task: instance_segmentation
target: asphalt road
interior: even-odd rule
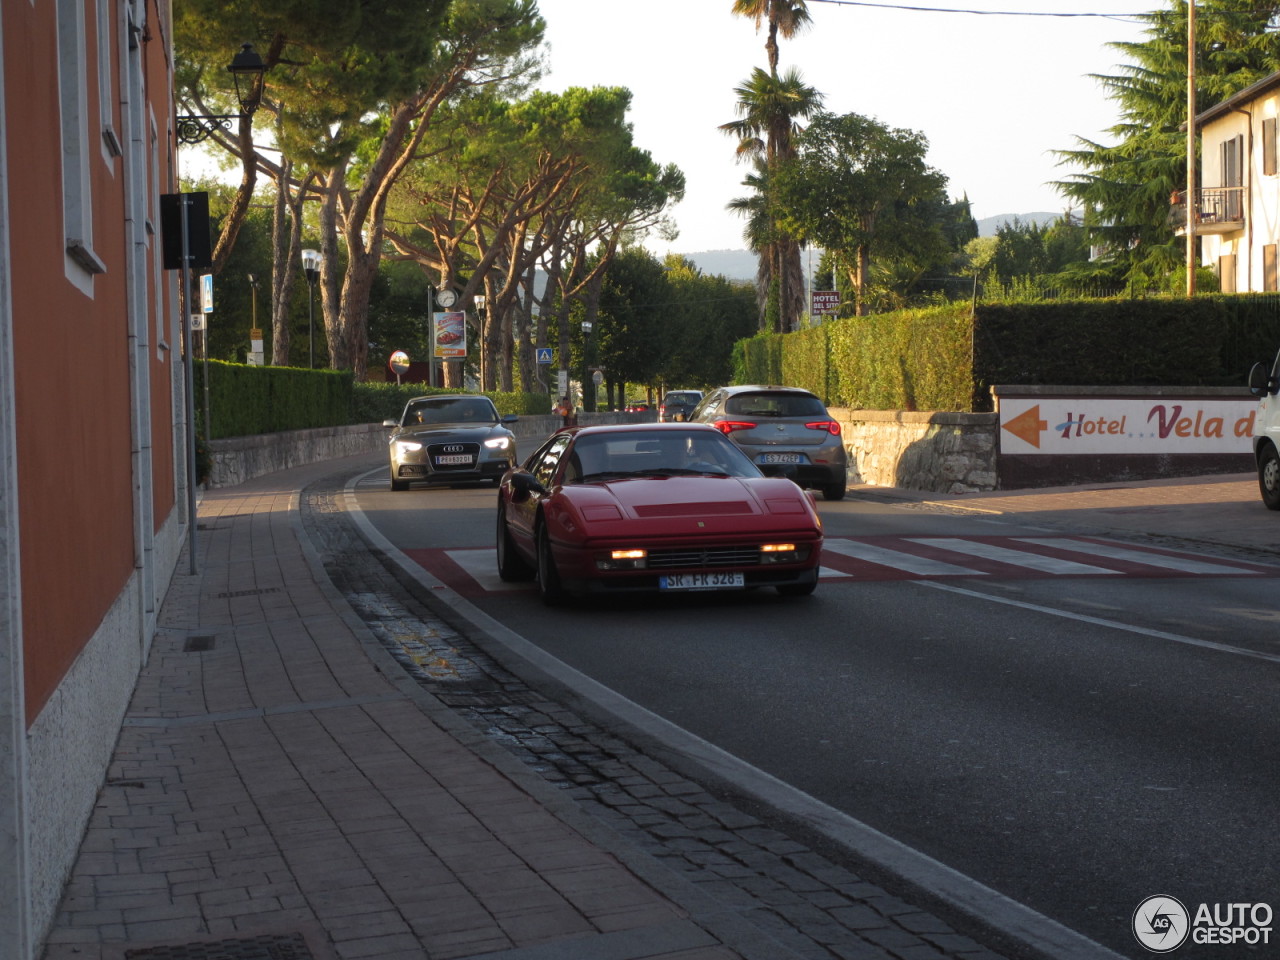
[[[1280,749],[1276,726],[1280,662],[1275,570],[1226,557],[1075,537],[1007,521],[929,512],[860,499],[821,505],[829,540],[965,567],[970,574],[919,575],[843,556],[812,598],[784,600],[769,593],[626,600],[549,610],[531,589],[499,589],[482,575],[497,501],[492,488],[415,489],[404,495],[363,484],[356,495],[364,514],[392,543],[452,582],[490,615],[535,645],[632,701],[868,825],[1128,956],[1146,956],[1130,932],[1134,908],[1149,895],[1169,894],[1194,903],[1276,902],[1280,842],[1274,830]],[[1271,956],[1280,949],[1188,945],[1178,957]],[[1036,570],[1008,563],[1010,550],[1030,556]]]

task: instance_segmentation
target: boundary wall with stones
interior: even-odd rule
[[[993,413],[968,413],[858,410],[831,408],[830,412],[840,423],[849,462],[850,484],[869,484],[935,492],[957,493],[995,490],[997,482],[997,415]]]

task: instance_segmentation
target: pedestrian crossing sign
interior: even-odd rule
[[[550,365],[553,361],[553,348],[546,347],[536,348],[536,363]]]

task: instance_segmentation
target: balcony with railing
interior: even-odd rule
[[[1244,186],[1201,188],[1195,193],[1195,233],[1200,234],[1221,234],[1234,232],[1244,229],[1246,215]],[[1171,204],[1170,221],[1179,236],[1186,235],[1187,213],[1184,191],[1176,191]]]

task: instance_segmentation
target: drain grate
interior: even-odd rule
[[[130,949],[125,951],[125,960],[315,960],[301,933],[258,936],[253,938],[191,943],[180,945]]]
[[[213,649],[216,639],[214,635],[194,635],[187,638],[183,647],[183,652],[201,652]]]
[[[218,593],[216,597],[220,599],[234,598],[258,595],[271,594],[280,592],[280,587],[269,587]]]

